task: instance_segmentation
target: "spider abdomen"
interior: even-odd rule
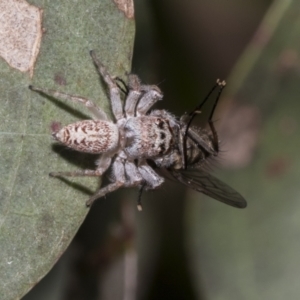
[[[115,150],[118,146],[119,138],[119,131],[117,126],[113,123],[108,121],[98,120],[83,120],[68,125],[52,133],[53,137],[61,143],[68,147],[81,152],[92,153],[100,153],[111,152]]]

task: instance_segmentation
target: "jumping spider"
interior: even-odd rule
[[[111,165],[113,182],[101,188],[87,200],[86,205],[90,206],[95,200],[122,187],[129,187],[138,186],[142,189],[154,189],[163,184],[164,178],[156,173],[155,169],[167,171],[169,175],[184,184],[215,199],[235,207],[242,208],[246,207],[246,202],[240,194],[202,169],[207,158],[218,155],[219,149],[217,133],[212,122],[213,113],[225,82],[218,81],[203,102],[188,116],[184,115],[180,120],[165,110],[155,110],[149,111],[154,104],[163,98],[163,94],[156,85],[143,85],[137,76],[132,74],[128,75],[128,86],[121,80],[111,76],[92,51],[90,53],[94,63],[108,88],[112,110],[116,123],[109,119],[103,110],[86,98],[65,94],[57,91],[28,86],[32,90],[66,100],[81,103],[87,107],[93,116],[92,120],[79,121],[61,128],[53,128],[53,137],[62,144],[78,151],[102,155],[96,162],[96,170],[80,170],[69,172],[53,172],[49,175],[53,177],[68,176],[102,176]],[[219,88],[219,92],[209,119],[210,132],[199,127],[191,126],[192,119],[200,112],[202,107],[215,88]],[[123,91],[126,95],[125,103],[123,106],[120,93]],[[139,197],[137,209],[141,210],[141,202]]]

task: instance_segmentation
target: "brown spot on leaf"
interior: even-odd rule
[[[60,73],[56,73],[58,74],[55,74],[54,79],[55,83],[59,84],[57,85],[65,86],[66,84],[66,80],[64,76]]]
[[[42,9],[41,9],[29,4],[24,0],[6,0],[0,2],[1,21],[0,24],[0,55],[11,67],[19,70],[22,72],[29,72],[32,78],[34,65],[39,52],[42,33]]]
[[[134,5],[133,0],[114,0],[114,2],[121,11],[123,11],[126,17],[131,19],[132,18],[134,17]]]
[[[51,124],[50,129],[51,127],[51,132],[54,133],[56,133],[60,130],[62,126],[60,122],[53,121]]]

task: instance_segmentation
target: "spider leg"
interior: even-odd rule
[[[145,162],[144,161],[142,165],[141,163],[138,167],[138,170],[146,184],[146,188],[153,189],[157,188],[158,187],[164,182],[164,178],[160,176]]]
[[[55,90],[49,89],[43,89],[30,85],[29,88],[33,91],[39,92],[43,94],[48,95],[65,100],[70,101],[77,103],[80,103],[86,106],[94,116],[94,119],[102,120],[106,120],[108,119],[106,113],[100,108],[96,105],[95,106],[94,102],[86,98],[78,96],[68,94],[60,92]]]
[[[129,82],[128,87],[129,85],[129,91],[128,95],[126,99],[125,106],[125,112],[127,117],[134,117],[137,104],[139,100],[142,93],[140,89],[141,89],[140,82],[138,76],[131,74],[128,76]]]
[[[104,174],[97,170],[91,170],[88,169],[84,170],[80,170],[61,172],[53,172],[49,173],[49,176],[52,177],[64,177],[62,176],[70,177],[90,176],[102,176],[100,175]]]
[[[94,170],[84,169],[86,170],[79,170],[63,172],[51,172],[49,175],[52,177],[58,177],[65,176],[69,177],[88,176],[102,176],[107,169],[109,168],[111,161],[111,157],[112,156],[103,154],[96,162],[97,168]]]
[[[103,79],[107,85],[109,89],[110,99],[113,113],[117,121],[123,118],[123,108],[121,99],[120,94],[120,90],[114,79],[111,77],[104,66],[98,59],[93,51],[89,51],[94,63]]]
[[[115,180],[116,181],[104,187],[99,189],[94,195],[87,200],[86,205],[89,206],[97,199],[102,197],[109,193],[114,191],[120,188],[124,185],[126,181],[125,176],[125,170],[124,165],[122,161],[119,157],[117,157],[114,162],[112,166],[112,170]]]
[[[131,187],[139,185],[143,180],[142,176],[141,175],[138,170],[137,166],[132,162],[128,161],[126,161],[125,166],[125,170],[127,179],[128,179],[125,185],[127,187]]]
[[[127,161],[125,164],[125,168],[127,177],[128,177],[128,181],[125,186],[130,187],[140,185],[139,195],[137,201],[137,209],[142,212],[142,206],[141,199],[142,193],[145,187],[147,188],[154,189],[159,186],[164,182],[164,179],[162,178],[153,171],[153,169],[144,162],[143,164],[138,167],[132,162]]]
[[[157,101],[162,100],[163,96],[162,92],[160,90],[157,86],[153,85],[142,85],[141,87],[141,91],[144,92],[144,93],[139,102],[136,109],[137,115],[145,115],[148,111]]]

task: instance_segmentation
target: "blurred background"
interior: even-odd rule
[[[299,10],[296,1],[238,0],[217,1],[141,0],[135,2],[136,36],[132,72],[138,74],[147,83],[159,85],[166,97],[156,108],[165,108],[178,116],[190,111],[205,97],[217,78],[226,79],[228,84],[214,118],[221,139],[222,153],[215,174],[242,194],[248,202],[248,208],[240,210],[225,205],[198,193],[188,190],[174,182],[167,182],[160,190],[143,193],[143,212],[139,213],[136,209],[137,190],[124,190],[108,195],[106,203],[99,201],[95,204],[71,245],[53,269],[24,299],[127,299],[197,299],[204,300],[227,299],[299,299],[300,291],[299,281],[300,225],[298,177],[300,168],[298,156],[299,76]],[[204,112],[202,122],[206,121]]]

